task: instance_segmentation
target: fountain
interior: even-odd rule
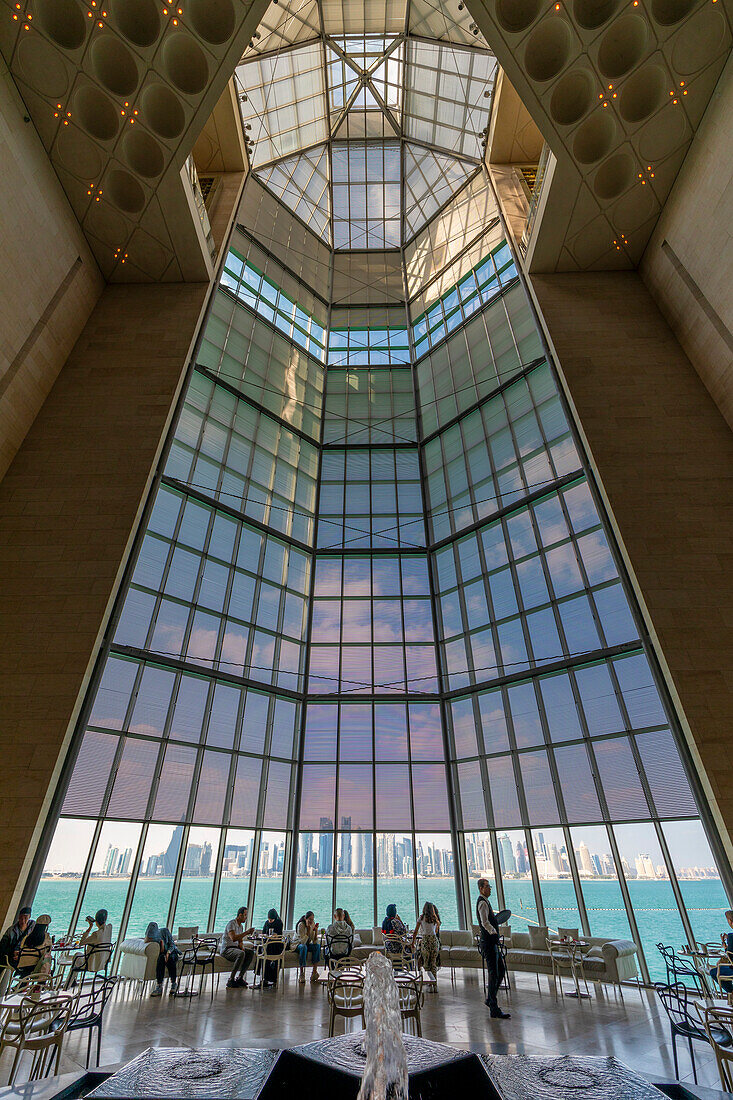
[[[398,993],[391,964],[386,957],[374,952],[367,962],[364,989],[365,1020],[366,1024],[364,1041],[365,1063],[358,1100],[407,1100],[408,1088],[408,1072],[407,1057],[403,1041]]]
[[[364,988],[366,1029],[280,1051],[209,1047],[201,1049],[150,1048],[89,1092],[83,1078],[55,1098],[69,1100],[84,1095],[105,1100],[149,1098],[184,1100],[392,1100],[452,1100],[458,1093],[478,1100],[582,1100],[663,1100],[660,1090],[610,1057],[541,1057],[476,1054],[402,1033],[398,989],[389,959],[375,951],[367,961]],[[685,1090],[672,1094],[678,1100],[694,1100]]]

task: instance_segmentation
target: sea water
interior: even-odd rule
[[[660,941],[678,948],[687,940],[669,882],[635,880],[628,884],[651,976],[656,980],[665,978],[665,970],[655,945]],[[716,941],[727,927],[724,916],[727,904],[720,880],[679,882],[697,941]],[[593,934],[628,939],[630,932],[617,881],[583,881],[584,898]],[[139,879],[126,934],[128,938],[142,936],[150,920],[166,924],[173,882],[170,878]],[[51,933],[58,937],[67,931],[79,887],[78,879],[41,879],[33,906],[34,913],[45,911],[52,915]],[[213,876],[183,879],[172,930],[180,926],[207,927],[213,887]],[[128,886],[127,880],[98,878],[90,879],[79,919],[101,907],[107,908],[116,939]],[[541,888],[548,924],[572,927],[578,925],[578,913],[572,884],[566,881],[542,880]],[[332,878],[311,877],[298,880],[295,901],[296,916],[311,908],[323,928],[331,922]],[[356,927],[372,926],[373,881],[343,878],[337,882],[337,904],[348,909]],[[406,924],[413,925],[416,918],[412,878],[378,878],[377,883],[379,924],[387,904],[394,903]],[[430,900],[439,908],[444,928],[458,927],[454,879],[434,877],[419,881],[419,903]],[[538,920],[530,881],[514,880],[505,884],[508,905],[513,909],[512,928],[520,932]],[[247,899],[247,881],[224,877],[220,885],[214,930],[220,931]],[[270,906],[280,910],[282,883],[280,878],[259,877],[250,923],[262,926]]]

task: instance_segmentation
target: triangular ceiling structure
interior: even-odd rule
[[[457,17],[425,0],[413,0],[402,10],[402,31],[374,34],[369,5],[345,0],[338,14],[334,5],[291,0],[272,4],[236,72],[251,164],[259,179],[310,228],[336,249],[398,249],[407,243],[469,179],[481,162],[483,137],[488,124],[497,62],[462,10]],[[401,8],[388,5],[392,28]]]

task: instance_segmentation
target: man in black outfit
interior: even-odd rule
[[[491,1018],[508,1019],[511,1015],[498,1008],[497,993],[504,975],[505,969],[499,942],[499,926],[489,900],[491,892],[491,885],[487,879],[481,877],[478,881],[479,898],[477,900],[476,913],[482,941],[482,952],[488,969],[488,994],[484,1003],[489,1007]]]

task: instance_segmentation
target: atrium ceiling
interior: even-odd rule
[[[382,4],[318,3],[314,0],[273,2],[235,72],[252,169],[259,180],[326,243],[337,250],[396,249],[408,243],[481,168],[482,144],[489,120],[497,62],[463,4],[446,7],[424,0]]]

